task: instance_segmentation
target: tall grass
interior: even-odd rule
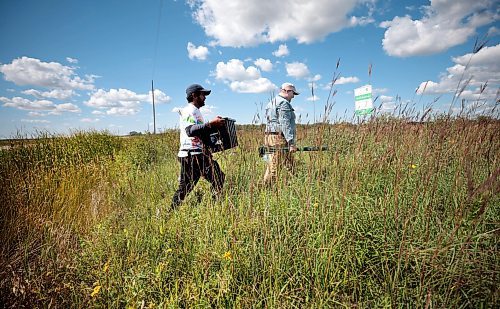
[[[118,138],[105,133],[93,132],[76,132],[68,137],[51,135],[47,133],[40,133],[33,139],[18,138],[11,148],[0,152],[0,199],[2,207],[0,225],[0,240],[2,244],[0,252],[0,259],[2,271],[1,294],[26,297],[25,301],[29,302],[33,298],[40,300],[45,299],[44,287],[58,280],[55,276],[53,268],[61,265],[51,265],[69,258],[79,240],[79,236],[89,231],[100,216],[107,215],[110,208],[108,201],[109,190],[107,174],[108,161],[121,146]],[[6,303],[17,304],[13,300]]]
[[[391,118],[374,118],[360,125],[320,124],[299,127],[299,141],[304,144],[328,144],[330,151],[296,154],[297,166],[294,176],[285,171],[272,190],[261,185],[265,164],[258,156],[256,147],[262,143],[262,127],[250,126],[238,128],[240,147],[215,155],[227,176],[224,194],[218,201],[211,200],[208,183],[202,180],[176,212],[168,212],[167,207],[176,188],[179,169],[176,157],[178,132],[124,139],[93,133],[58,139],[42,139],[39,144],[2,152],[3,205],[14,205],[2,209],[2,242],[9,244],[2,252],[1,300],[10,306],[29,305],[67,307],[275,307],[279,308],[308,307],[493,307],[499,304],[499,196],[500,124],[498,120],[444,119],[418,124]],[[99,151],[86,153],[84,140],[97,145],[108,145]],[[78,149],[63,160],[56,160],[63,155],[57,149],[72,149],[70,144]]]

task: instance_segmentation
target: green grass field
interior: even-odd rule
[[[295,175],[283,173],[274,189],[261,186],[265,165],[256,150],[263,140],[262,127],[238,127],[239,147],[215,155],[226,175],[224,194],[218,201],[212,201],[207,181],[201,181],[178,210],[168,213],[167,207],[176,188],[179,169],[176,159],[178,132],[122,138],[99,132],[79,132],[67,137],[43,136],[25,143],[19,139],[13,148],[0,150],[0,242],[0,303],[11,308],[174,308],[213,307],[322,308],[326,307],[487,308],[500,306],[500,250],[500,120],[445,119],[418,124],[392,119],[375,119],[356,126],[347,124],[299,126],[299,145],[328,145],[329,151],[297,153]]]

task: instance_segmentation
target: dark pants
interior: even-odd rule
[[[216,197],[221,191],[224,183],[225,175],[221,170],[218,162],[213,159],[211,155],[201,154],[194,155],[189,155],[186,157],[178,158],[181,165],[181,171],[179,181],[179,186],[172,199],[171,209],[175,209],[194,188],[201,176],[211,183],[213,196]]]

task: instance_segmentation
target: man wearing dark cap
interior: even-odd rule
[[[295,114],[291,102],[295,95],[299,95],[294,85],[290,83],[283,83],[280,90],[279,94],[270,101],[266,107],[266,114],[265,145],[276,150],[269,155],[267,168],[263,179],[265,184],[269,185],[276,180],[278,172],[283,164],[290,171],[293,167],[293,159],[292,154],[297,151],[296,144],[296,129]]]
[[[175,209],[193,189],[201,176],[211,183],[213,196],[220,194],[224,183],[225,176],[216,160],[214,160],[209,149],[204,145],[203,141],[209,136],[212,128],[224,127],[225,120],[219,116],[208,122],[205,122],[199,109],[205,105],[205,98],[212,92],[198,84],[194,84],[187,87],[186,92],[188,104],[179,111],[180,117],[180,149],[178,153],[178,159],[181,166],[181,170],[179,180],[179,186],[172,199],[171,209]]]

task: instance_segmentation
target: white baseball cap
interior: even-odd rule
[[[297,92],[295,86],[291,83],[290,83],[287,82],[282,84],[281,89],[286,90],[292,90],[294,94],[294,95],[298,95],[301,94]]]

